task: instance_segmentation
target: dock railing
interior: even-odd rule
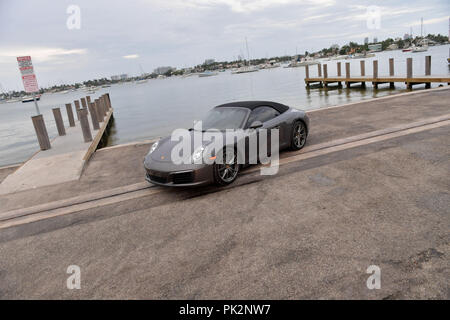
[[[310,77],[310,73],[309,66],[305,66],[305,79],[304,79],[307,89],[312,85],[317,85],[320,87],[328,87],[329,84],[333,83],[337,83],[338,87],[342,87],[342,83],[345,83],[346,87],[350,88],[352,84],[359,83],[364,89],[366,86],[366,82],[371,82],[374,88],[377,89],[380,84],[389,83],[390,87],[393,88],[395,83],[405,83],[408,90],[411,90],[414,85],[425,84],[425,88],[431,88],[431,83],[446,83],[450,85],[450,78],[448,75],[440,76],[431,76],[431,56],[425,56],[425,71],[423,75],[413,76],[413,62],[412,58],[407,58],[406,63],[406,76],[395,76],[394,71],[394,58],[389,59],[389,76],[379,75],[378,69],[378,60],[373,60],[372,75],[366,75],[365,59],[360,61],[360,76],[351,76],[350,62],[345,62],[345,76],[341,76],[341,62],[337,62],[337,76],[329,76],[328,73],[327,64],[317,64],[318,71],[316,77]]]

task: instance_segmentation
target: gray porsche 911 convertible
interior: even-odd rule
[[[237,150],[236,146],[241,140],[249,151],[248,143],[252,135],[258,135],[258,131],[277,129],[279,150],[286,149],[299,150],[305,145],[309,130],[309,119],[304,111],[294,109],[279,103],[267,101],[243,101],[220,105],[210,110],[202,122],[201,132],[213,132],[225,135],[225,131],[235,130],[241,132],[233,142],[223,142],[223,146],[216,147],[212,154],[208,154],[209,163],[196,161],[207,155],[209,144],[203,141],[201,145],[183,156],[188,160],[181,162],[174,160],[174,152],[177,147],[177,143],[171,136],[163,138],[153,144],[144,159],[144,165],[146,172],[146,180],[154,184],[168,186],[194,186],[214,183],[221,186],[233,183],[242,167],[259,161],[258,154],[250,152],[242,158]],[[195,128],[188,131],[192,137],[196,132]],[[225,161],[218,161],[218,152]]]

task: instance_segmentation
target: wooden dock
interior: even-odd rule
[[[389,84],[390,88],[395,88],[395,83],[402,83],[406,84],[406,87],[411,90],[414,85],[425,84],[425,88],[430,88],[432,83],[445,83],[450,85],[450,75],[430,75],[431,65],[431,56],[425,56],[425,72],[423,75],[413,76],[412,63],[412,58],[407,58],[407,71],[406,75],[399,76],[394,74],[394,60],[389,58],[389,75],[378,76],[378,61],[373,59],[373,70],[372,75],[366,75],[365,68],[365,60],[360,60],[360,76],[350,76],[350,62],[345,62],[345,75],[342,75],[341,66],[341,62],[337,62],[337,71],[335,76],[328,76],[328,67],[325,63],[322,67],[321,63],[317,65],[317,77],[310,77],[309,66],[305,66],[305,83],[308,88],[312,85],[317,85],[320,87],[326,87],[330,84],[336,83],[340,88],[344,83],[347,88],[350,88],[352,84],[358,83],[364,88],[367,82],[371,83],[376,89],[381,84]]]
[[[0,195],[8,194],[40,187],[54,185],[78,180],[91,156],[107,137],[113,118],[113,109],[110,104],[109,95],[104,95],[90,103],[90,97],[81,98],[81,107],[78,100],[74,101],[78,119],[74,120],[71,103],[66,104],[66,109],[69,121],[69,126],[65,127],[58,107],[53,109],[59,135],[51,141],[48,138],[46,127],[42,115],[32,117],[34,126],[43,130],[35,130],[41,149],[37,152],[14,172],[5,178],[0,185]]]

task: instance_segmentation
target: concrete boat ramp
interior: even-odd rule
[[[212,186],[198,188],[165,188],[152,186],[144,181],[142,158],[148,151],[151,141],[99,149],[93,153],[77,180],[4,194],[0,198],[0,298],[83,299],[140,299],[449,299],[448,282],[450,271],[450,183],[450,89],[446,87],[402,94],[308,112],[312,129],[306,147],[298,152],[281,152],[279,174],[261,177],[257,166],[241,172],[234,184],[223,188]],[[75,264],[81,268],[81,290],[66,290],[67,266]],[[367,267],[377,265],[382,273],[381,289],[367,289]],[[11,168],[0,169],[0,179],[11,172]]]
[[[111,107],[101,121],[98,129],[94,128],[92,117],[86,117],[91,132],[92,140],[85,143],[83,136],[82,127],[79,120],[74,120],[75,126],[65,128],[65,135],[58,136],[51,141],[51,148],[47,150],[41,150],[37,152],[28,160],[16,170],[5,178],[0,185],[0,195],[18,192],[50,185],[60,184],[71,181],[79,180],[85,165],[98,146],[100,141],[107,131],[109,125],[113,118],[113,110]]]

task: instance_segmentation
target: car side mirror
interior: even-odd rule
[[[255,129],[259,128],[263,126],[263,123],[262,122],[257,120],[258,121],[255,121],[251,124],[249,128],[251,129]]]

